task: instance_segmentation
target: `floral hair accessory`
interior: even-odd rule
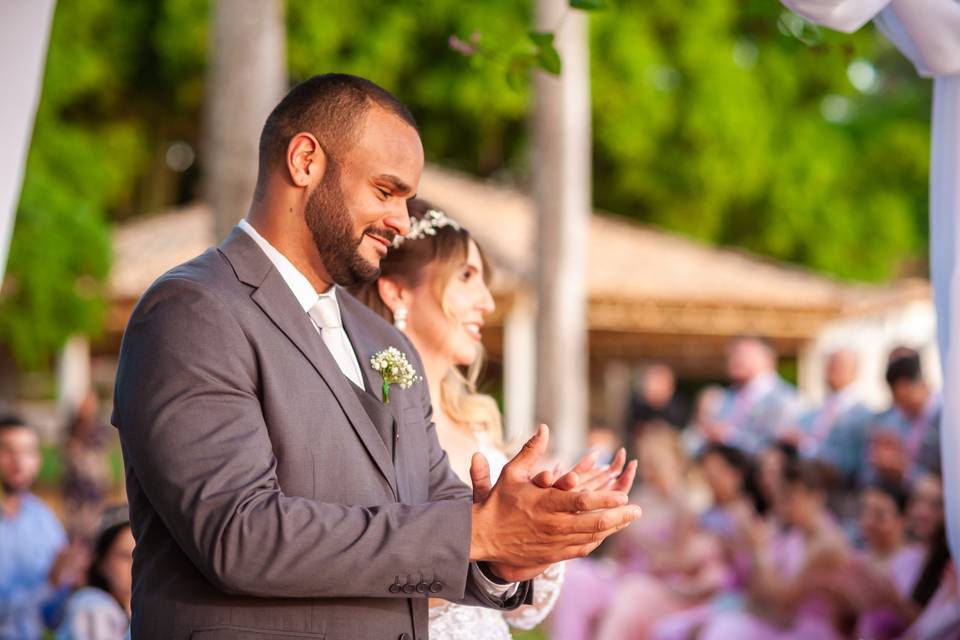
[[[434,209],[429,209],[422,218],[412,218],[410,231],[404,236],[396,236],[393,241],[392,246],[394,248],[401,246],[404,241],[421,239],[427,236],[436,236],[437,229],[449,226],[459,231],[462,227],[458,222],[447,216],[444,212]]]

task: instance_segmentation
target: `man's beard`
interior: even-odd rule
[[[375,280],[380,274],[380,266],[367,261],[358,251],[364,236],[354,237],[352,219],[345,203],[340,183],[339,167],[331,162],[321,184],[310,197],[307,203],[305,219],[323,263],[334,283],[343,286],[350,286]],[[396,234],[390,229],[368,229],[390,242]]]

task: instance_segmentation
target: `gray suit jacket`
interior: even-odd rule
[[[246,232],[236,228],[223,244],[161,276],[139,301],[124,335],[116,384],[113,422],[120,432],[134,535],[133,639],[238,639],[285,638],[370,639],[427,638],[427,596],[508,609],[530,600],[529,582],[507,601],[492,600],[474,581],[469,567],[470,490],[456,478],[436,438],[427,384],[419,383],[405,391],[393,386],[389,405],[354,385],[344,376],[278,271]],[[407,353],[418,372],[424,371],[414,348],[402,334],[342,290],[338,292],[344,325],[354,346],[369,389],[379,390],[380,378],[368,365],[372,354],[392,345]]]

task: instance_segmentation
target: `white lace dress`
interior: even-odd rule
[[[486,608],[454,604],[447,602],[429,609],[429,637],[433,640],[507,640],[511,638],[510,627],[528,631],[540,624],[552,609],[559,594],[564,574],[564,563],[559,563],[552,566],[534,581],[534,602],[507,613]],[[490,464],[491,478],[495,482],[507,460],[504,454],[496,448],[481,443],[479,449],[487,458]]]

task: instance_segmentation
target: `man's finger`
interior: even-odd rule
[[[620,447],[615,455],[614,459],[610,463],[609,467],[614,476],[620,474],[623,469],[626,462],[626,448]]]
[[[638,467],[638,464],[636,460],[632,460],[627,464],[626,468],[620,476],[614,480],[612,487],[613,490],[629,493],[633,485]]]
[[[555,481],[552,486],[557,489],[564,491],[571,491],[577,488],[580,483],[580,479],[579,474],[574,471],[571,471]]]
[[[521,450],[507,465],[512,468],[529,471],[534,467],[542,455],[546,452],[549,440],[549,429],[545,424],[539,424],[536,433],[524,444]]]
[[[556,474],[550,470],[546,470],[539,473],[533,477],[532,482],[537,486],[544,489],[552,487],[556,480]]]
[[[485,501],[491,490],[491,483],[489,463],[484,455],[477,451],[473,456],[471,461],[470,474],[473,487],[473,502],[477,503]]]
[[[640,507],[633,505],[625,505],[625,506],[599,511],[566,516],[556,522],[559,529],[566,529],[557,535],[568,535],[572,537],[583,535],[589,536],[594,535],[605,537],[626,526],[640,518],[642,513]]]
[[[576,513],[586,511],[592,511],[600,509],[609,509],[625,505],[628,501],[625,493],[613,491],[571,492],[556,490],[551,490],[544,498],[543,506],[548,510],[556,512]]]
[[[571,472],[575,472],[581,474],[593,469],[599,457],[599,450],[595,448],[589,451],[571,470]]]

